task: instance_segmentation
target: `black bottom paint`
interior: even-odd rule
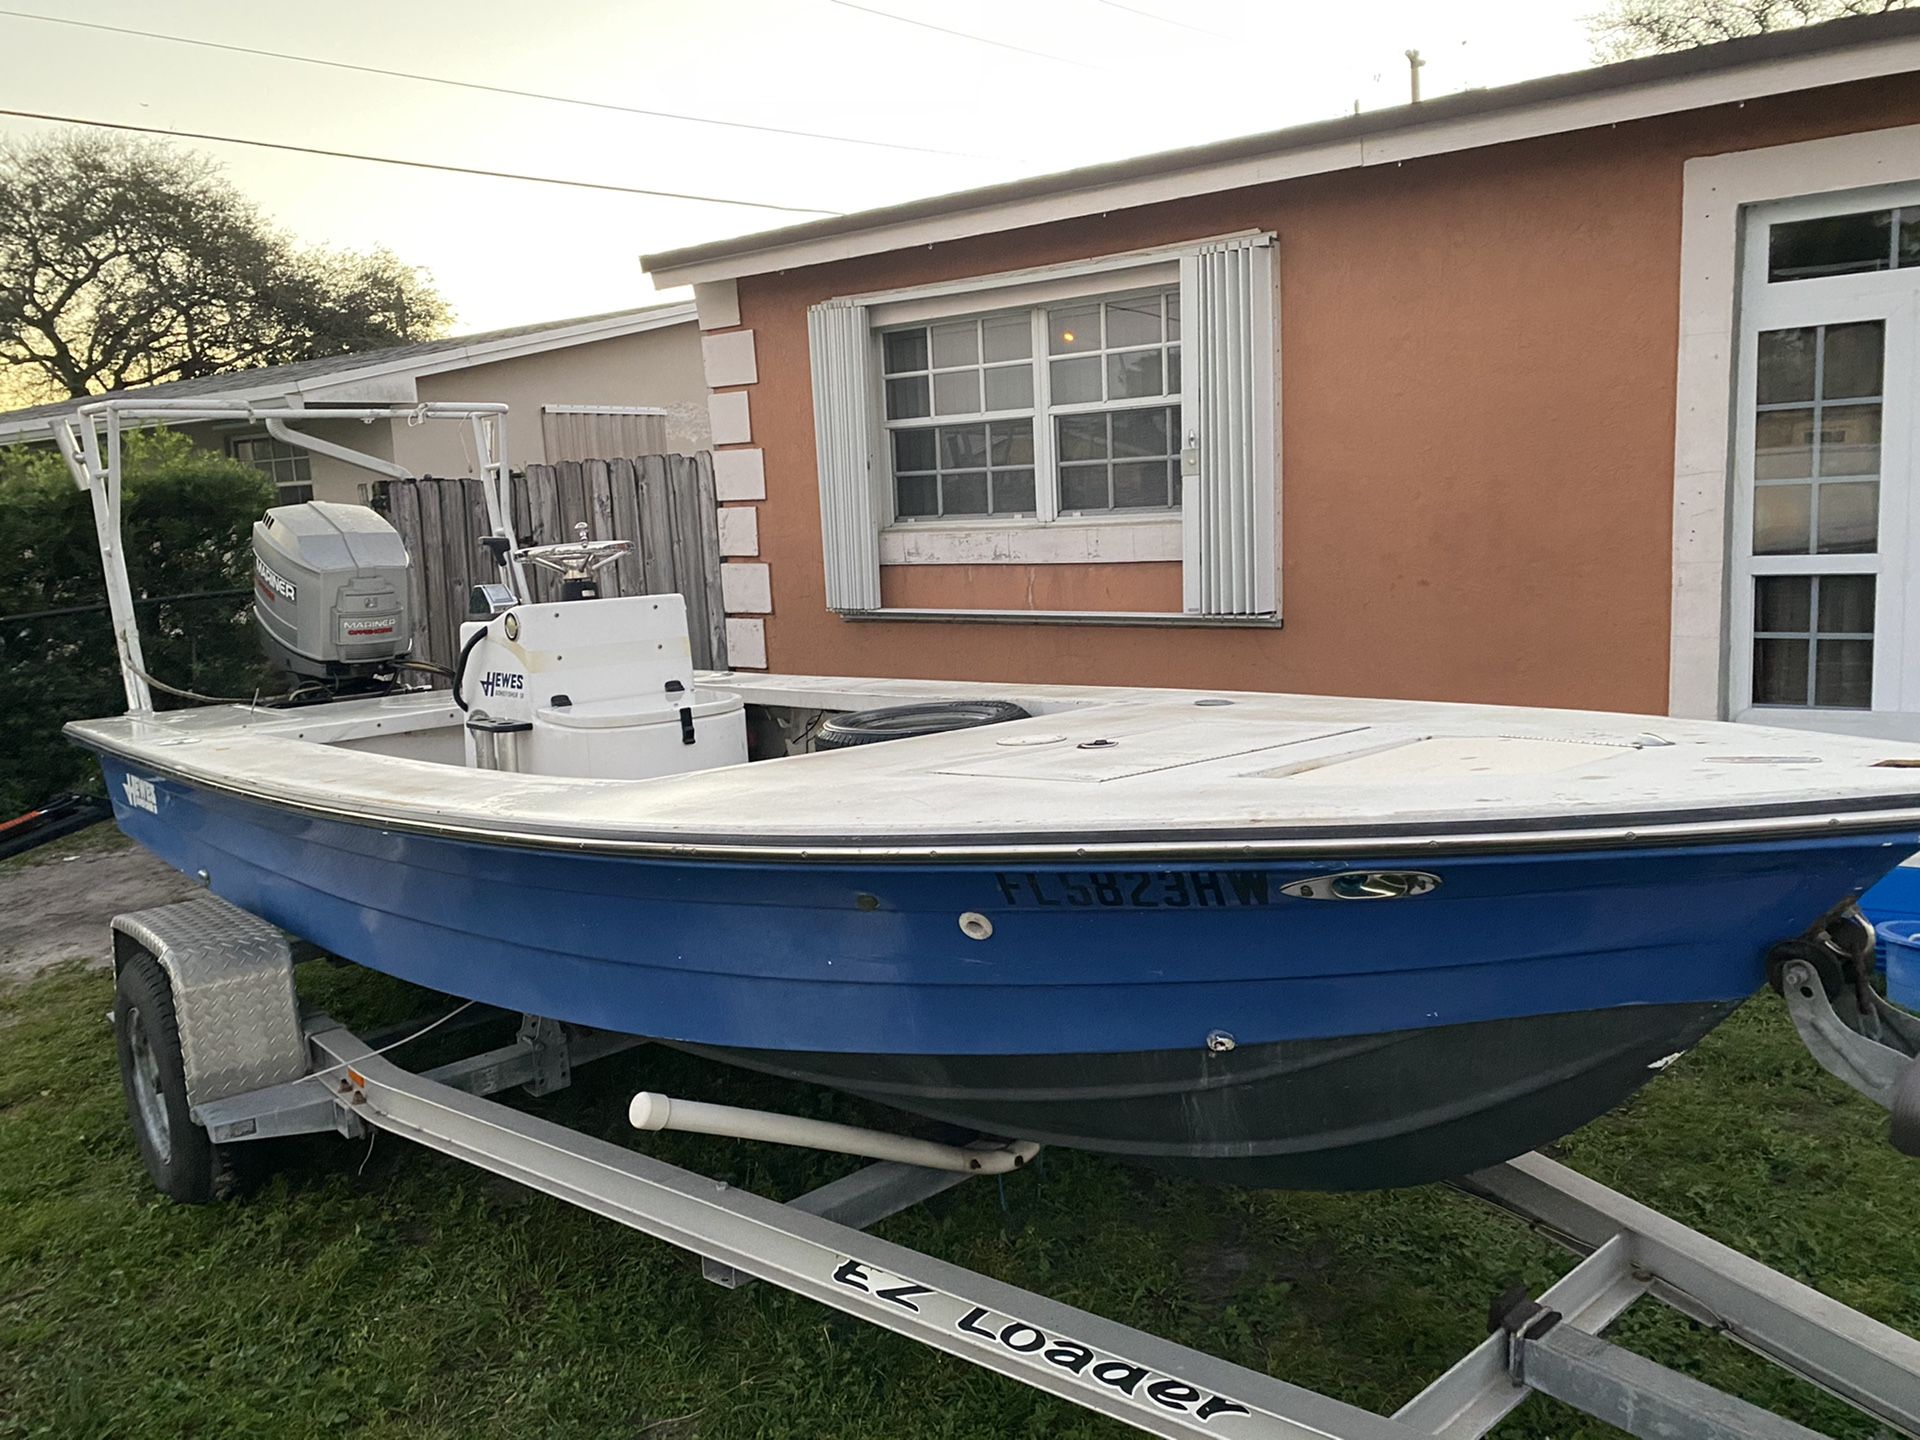
[[[1501,1020],[1357,1037],[1248,1045],[1217,1055],[1206,1050],[1035,1056],[852,1055],[683,1046],[731,1063],[835,1088],[984,1133],[1100,1152],[1221,1183],[1286,1189],[1355,1190],[1397,1187],[1450,1178],[1509,1159],[1566,1135],[1624,1100],[1657,1074],[1658,1062],[1692,1046],[1738,1006],[1730,1003],[1630,1007]]]

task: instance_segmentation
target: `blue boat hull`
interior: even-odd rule
[[[186,873],[205,872],[214,892],[337,955],[437,990],[568,1021],[665,1040],[989,1129],[1217,1171],[1224,1179],[1321,1187],[1411,1183],[1508,1157],[1604,1112],[1762,984],[1765,952],[1866,887],[1920,843],[1914,831],[1714,846],[1446,855],[1328,853],[1282,862],[1221,858],[1115,871],[986,863],[745,863],[455,839],[303,813],[141,771],[131,788],[121,761],[102,759],[123,830]],[[1293,881],[1359,868],[1427,870],[1441,880],[1430,894],[1389,902],[1314,902],[1282,893]],[[962,932],[963,915],[991,922],[985,940]]]
[[[1741,1002],[1645,1005],[1242,1047],[1219,1054],[1194,1049],[1060,1056],[860,1056],[695,1049],[728,1062],[834,1088],[974,1130],[1103,1151],[1158,1168],[1246,1186],[1323,1190],[1375,1189],[1424,1183],[1484,1168],[1557,1139],[1618,1104],[1713,1028]]]

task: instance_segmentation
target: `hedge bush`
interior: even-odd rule
[[[125,702],[107,611],[90,499],[75,487],[57,453],[16,448],[0,452],[0,650],[0,692],[6,697],[6,734],[0,746],[0,819],[20,812],[61,791],[98,788],[93,758],[61,737],[67,720],[121,713]],[[137,600],[242,590],[250,584],[251,526],[278,497],[272,482],[249,466],[198,450],[177,432],[132,432],[124,438],[122,525],[131,584]],[[163,599],[138,606],[147,672],[173,685],[216,695],[249,695],[285,685],[265,666],[252,633],[247,598],[228,595],[203,599]],[[183,703],[155,693],[160,708]]]

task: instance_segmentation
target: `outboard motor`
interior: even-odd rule
[[[268,657],[293,674],[340,693],[370,688],[411,650],[413,625],[409,605],[409,557],[403,542],[388,520],[365,506],[314,501],[272,508],[253,528],[255,621]]]

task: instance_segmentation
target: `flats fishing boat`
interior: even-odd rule
[[[1781,941],[1844,949],[1844,926],[1830,917],[1920,846],[1920,747],[1661,717],[1214,691],[695,673],[683,605],[673,594],[599,598],[594,574],[625,545],[580,541],[522,548],[508,537],[504,470],[482,444],[501,584],[478,588],[449,691],[392,689],[412,633],[406,549],[372,510],[313,503],[272,510],[255,532],[256,610],[269,649],[326,702],[154,711],[117,555],[117,474],[99,455],[90,408],[113,423],[146,414],[87,407],[62,448],[96,496],[130,712],[73,724],[72,739],[95,751],[125,832],[219,896],[326,951],[431,988],[567,1023],[639,1035],[996,1135],[1073,1146],[1240,1184],[1341,1189],[1392,1186],[1491,1165],[1565,1134],[1633,1093],[1768,981],[1768,956]],[[525,601],[528,564],[560,571],[568,599]],[[438,407],[472,421],[485,440],[490,407]]]

